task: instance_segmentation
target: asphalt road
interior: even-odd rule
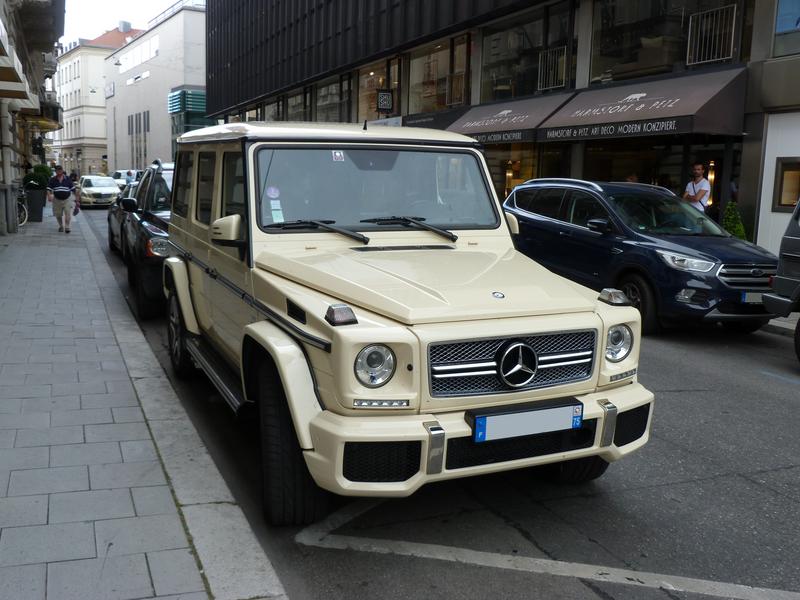
[[[733,336],[714,327],[672,332],[643,340],[639,380],[657,395],[651,441],[641,452],[612,465],[602,478],[584,486],[560,487],[538,481],[528,470],[427,486],[410,498],[394,500],[344,501],[329,521],[309,529],[270,527],[260,518],[257,447],[253,428],[235,419],[201,374],[192,382],[173,381],[177,393],[293,599],[376,598],[386,599],[493,598],[630,600],[724,598],[760,600],[800,600],[800,438],[794,415],[800,403],[800,365],[795,358],[791,338],[767,332]],[[164,318],[140,323],[145,335],[169,375]],[[102,241],[106,239],[105,211],[82,212]],[[125,296],[130,296],[123,264],[117,255],[106,256]]]

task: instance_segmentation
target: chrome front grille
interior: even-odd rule
[[[717,272],[717,276],[726,286],[737,289],[763,289],[768,290],[769,286],[770,276],[775,276],[777,269],[777,264],[723,264]]]
[[[505,393],[564,384],[588,379],[592,375],[596,338],[596,332],[591,330],[573,332],[541,334],[511,338],[496,338],[476,341],[435,343],[429,346],[428,356],[431,397],[446,397]],[[537,355],[538,363],[534,377],[526,386],[513,388],[503,382],[498,371],[499,354],[513,342],[522,342],[530,346]]]

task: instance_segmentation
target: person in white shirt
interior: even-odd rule
[[[709,182],[704,176],[704,166],[702,162],[697,162],[692,165],[692,171],[693,177],[687,185],[682,198],[704,213],[711,191],[711,187]]]

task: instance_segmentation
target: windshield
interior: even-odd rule
[[[608,200],[624,223],[637,232],[655,235],[688,235],[711,236],[726,236],[725,232],[714,222],[689,204],[668,191],[637,191],[622,191],[608,196]]]
[[[364,219],[377,219],[399,215],[414,217],[428,224],[454,229],[492,228],[498,226],[498,218],[477,158],[472,153],[412,150],[404,150],[315,148],[311,149],[262,149],[258,156],[259,201],[258,210],[260,226],[273,233],[289,230],[268,226],[291,221],[325,220],[342,227],[363,230],[407,228],[409,223],[363,223]]]
[[[113,178],[107,177],[93,177],[93,178],[84,180],[83,187],[117,187],[116,183]]]

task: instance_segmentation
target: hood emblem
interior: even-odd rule
[[[764,271],[763,270],[758,268],[753,268],[755,269],[751,269],[750,274],[755,277],[760,277],[764,275]]]
[[[493,291],[495,292],[492,292],[492,296],[497,299],[501,299],[505,298],[505,295],[501,292],[497,291]]]
[[[498,373],[501,380],[510,387],[515,388],[523,387],[531,382],[534,378],[536,374],[538,363],[538,359],[535,351],[531,346],[523,342],[515,342],[506,347],[498,361],[499,365]]]

